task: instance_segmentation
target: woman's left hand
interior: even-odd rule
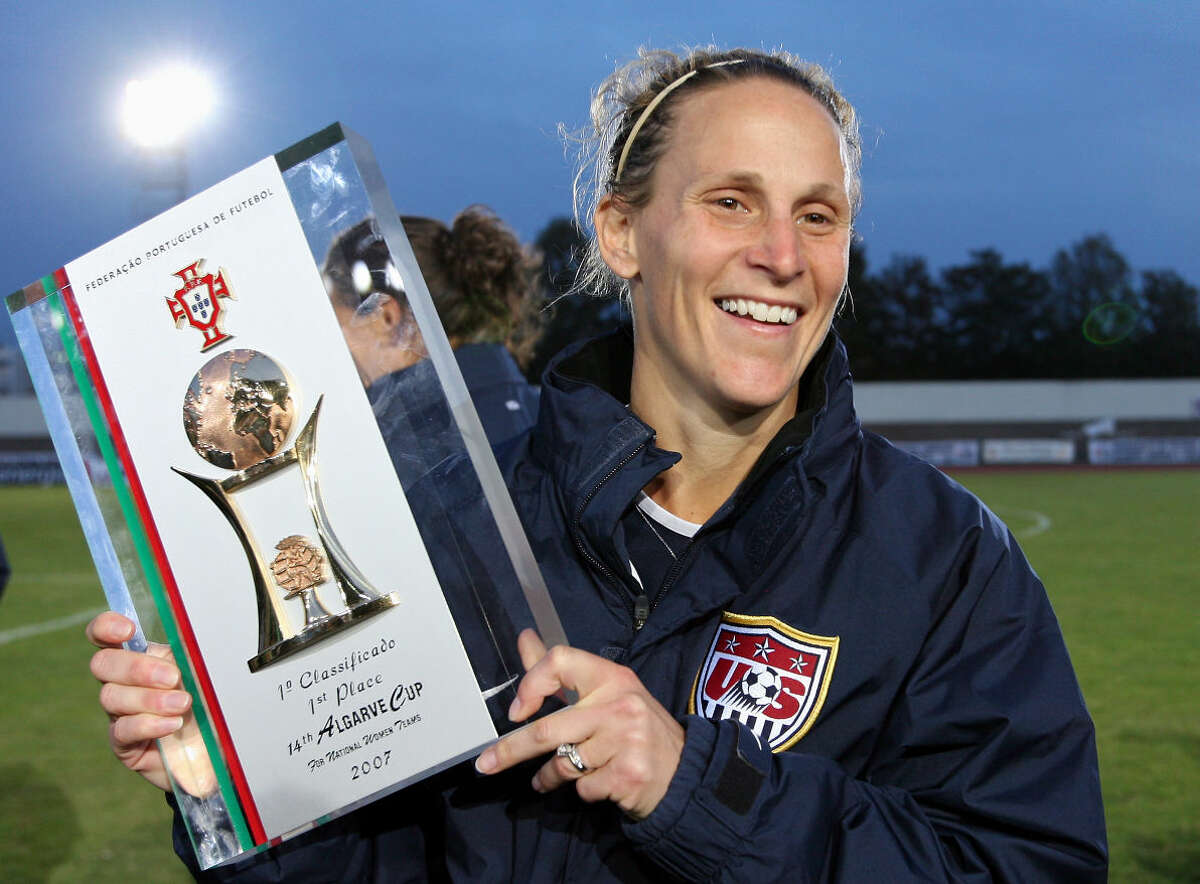
[[[558,646],[548,651],[533,630],[524,630],[518,639],[519,648],[526,671],[508,716],[515,722],[524,721],[541,708],[544,699],[565,689],[578,692],[579,701],[501,739],[478,757],[476,767],[482,773],[495,773],[573,743],[586,770],[579,771],[568,757],[554,755],[536,772],[532,784],[535,790],[546,793],[572,780],[583,801],[612,800],[634,819],[647,817],[663,797],[678,766],[685,738],[684,728],[647,690],[632,670],[581,650]]]

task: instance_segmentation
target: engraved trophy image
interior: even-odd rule
[[[202,490],[226,518],[244,549],[253,578],[258,618],[258,653],[247,661],[251,673],[401,603],[398,592],[381,592],[361,573],[336,537],[323,504],[316,458],[320,398],[292,446],[284,449],[295,413],[287,376],[277,363],[259,351],[234,348],[209,360],[193,378],[184,397],[183,416],[185,432],[195,452],[210,463],[235,472],[219,481],[171,468]],[[278,480],[292,466],[297,468],[313,536],[298,533],[286,535],[273,544],[276,553],[268,565],[250,522],[234,497],[250,487]]]

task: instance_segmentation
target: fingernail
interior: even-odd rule
[[[479,773],[486,774],[495,769],[497,763],[495,754],[491,749],[487,749],[476,759],[475,768]]]
[[[163,718],[163,724],[165,731],[164,737],[174,733],[183,727],[183,718],[181,717]]]
[[[185,692],[173,692],[165,696],[163,701],[164,711],[175,713],[180,713],[186,710],[190,703],[190,698]]]
[[[539,776],[535,775],[531,781],[531,786],[533,790],[537,792],[542,793],[546,791],[542,785]]]
[[[168,688],[174,687],[178,679],[178,674],[170,665],[156,665],[152,671],[152,680],[155,685]]]
[[[521,705],[519,697],[512,702],[508,711],[508,716],[511,721],[515,721]]]

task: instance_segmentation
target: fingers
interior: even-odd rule
[[[482,773],[492,773],[507,769],[530,759],[539,757],[557,749],[560,744],[581,742],[598,729],[606,712],[601,709],[576,706],[561,710],[508,735],[483,752],[476,761],[476,768]],[[578,773],[566,757],[551,759],[552,764],[561,762],[564,776],[570,771]],[[602,763],[598,758],[588,764],[594,766]]]
[[[172,718],[184,714],[191,706],[191,698],[187,692],[180,689],[181,679],[179,670],[169,657],[169,649],[161,645],[152,645],[145,654],[114,648],[102,648],[91,657],[91,673],[102,683],[99,696],[100,704],[110,718],[151,716]],[[179,728],[179,721],[171,727],[164,723],[149,728],[143,720],[134,731],[123,731],[123,744],[146,739],[156,739]],[[142,735],[154,730],[152,737]]]
[[[577,753],[588,769],[580,772],[567,757],[554,754],[547,761],[535,774],[531,783],[533,790],[543,793],[553,791],[566,783],[580,780],[588,775],[594,769],[604,767],[599,761],[593,760],[590,756],[594,755],[594,746],[589,751],[584,744],[575,746]]]
[[[641,690],[641,684],[632,670],[586,652],[560,645],[550,649],[529,670],[518,686],[517,695],[509,711],[511,721],[523,721],[538,711],[546,698],[564,690],[577,692],[582,705],[599,702],[618,693]]]
[[[654,784],[659,772],[635,758],[620,755],[594,772],[590,772],[575,784],[576,791],[582,800],[589,803],[607,800],[614,802],[627,814],[635,819],[642,819],[658,804],[667,789],[665,783],[660,791]],[[657,796],[652,799],[643,800],[636,796],[648,790]]]
[[[524,629],[518,637],[518,648],[524,667],[528,672],[532,667],[546,655],[546,647],[534,629]]]
[[[98,615],[89,622],[86,627],[86,634],[89,641],[98,647],[118,647],[124,642],[132,638],[136,630],[135,624],[127,618],[113,611],[107,611]]]
[[[181,716],[165,717],[158,715],[146,713],[135,715],[127,715],[116,718],[110,726],[110,743],[115,754],[120,758],[132,751],[150,750],[152,741],[166,737],[180,730],[184,721]]]
[[[618,754],[597,755],[600,748],[594,739],[575,747],[588,769],[582,773],[565,757],[552,757],[535,774],[531,784],[534,790],[543,793],[552,791],[572,781],[579,797],[588,803],[612,799],[620,804],[618,788],[629,788],[631,782],[644,782],[645,776],[633,780],[625,775],[626,764]]]
[[[110,717],[129,716],[148,714],[171,717],[184,714],[191,706],[191,697],[187,692],[180,690],[165,690],[149,689],[110,682],[102,685],[100,692],[100,705]]]
[[[577,706],[555,713],[500,740],[481,755],[476,765],[482,774],[496,773],[533,758],[550,755],[531,780],[533,790],[546,793],[571,783],[584,802],[613,801],[634,819],[648,815],[662,798],[677,767],[683,743],[683,728],[647,695],[628,695],[598,707]],[[565,743],[572,743],[585,769],[580,771],[567,756],[559,756],[556,750]]]
[[[510,720],[517,721],[526,719],[540,708],[545,697],[552,694],[566,705],[573,705],[579,699],[573,690],[556,688],[543,696],[528,694],[524,700],[515,701],[509,711]],[[524,667],[527,672],[539,663],[547,654],[547,648],[533,629],[525,629],[518,637],[518,648]]]
[[[90,659],[90,671],[101,684],[99,696],[101,706],[110,719],[109,742],[114,755],[129,769],[139,773],[160,789],[169,789],[169,782],[155,742],[181,731],[192,703],[190,696],[181,689],[181,673],[166,645],[149,645],[145,654],[124,649],[122,644],[132,638],[137,629],[132,620],[110,610],[95,617],[86,627],[87,640],[99,648]]]
[[[162,646],[151,646],[151,650],[146,653],[142,653],[112,648],[102,648],[91,657],[90,670],[99,682],[159,689],[176,689],[181,683],[180,670],[170,659],[160,656]]]
[[[530,668],[521,681],[509,718],[520,722],[539,709],[544,699],[560,690],[578,690],[580,701],[502,738],[480,755],[475,765],[482,774],[496,773],[533,758],[550,756],[533,777],[532,788],[543,793],[571,782],[584,801],[610,800],[635,820],[646,817],[661,801],[677,769],[686,737],[682,725],[652,696],[631,669],[578,649],[556,646],[531,663],[543,647],[533,633],[520,639],[523,663]],[[579,771],[568,757],[559,757],[555,750],[564,743],[573,744],[585,769]]]

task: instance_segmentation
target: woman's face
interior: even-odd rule
[[[773,79],[752,77],[686,97],[678,106],[667,146],[651,177],[651,199],[640,209],[621,215],[613,270],[630,281],[635,323],[635,387],[690,408],[705,406],[719,413],[749,414],[770,408],[794,409],[797,383],[826,335],[847,274],[851,213],[837,127],[827,111],[801,88]]]
[[[331,298],[334,311],[364,386],[368,387],[382,376],[409,367],[427,356],[422,339],[407,307],[400,305],[392,296],[376,294],[369,296],[376,301],[364,304],[358,311],[348,306],[337,296]]]

